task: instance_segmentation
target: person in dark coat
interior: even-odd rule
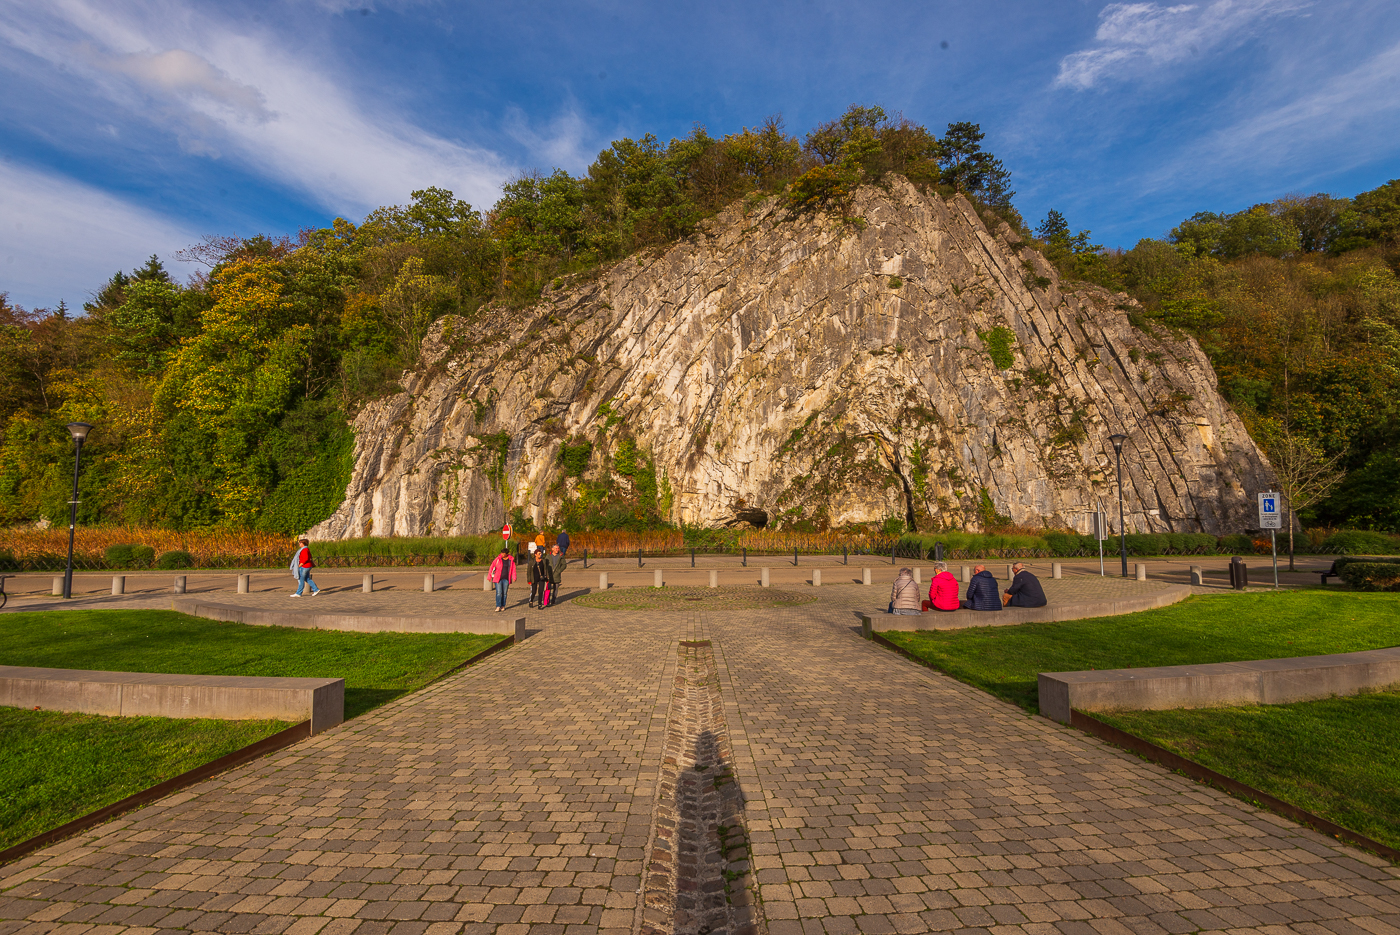
[[[1046,606],[1048,602],[1041,585],[1036,576],[1026,570],[1024,563],[1013,564],[1013,580],[1005,592],[1004,602],[1006,606],[1035,608]]]
[[[543,603],[548,575],[548,566],[544,559],[544,551],[537,548],[529,552],[530,557],[527,569],[527,579],[531,587],[530,597],[528,606],[535,606]]]
[[[982,611],[1000,611],[1003,606],[998,593],[997,581],[986,569],[985,565],[978,564],[974,568],[974,574],[966,589],[965,598],[962,603],[963,608]]]
[[[556,545],[559,551],[563,556],[567,557],[567,552],[570,546],[571,541],[567,532],[562,531],[557,535]]]

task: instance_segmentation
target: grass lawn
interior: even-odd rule
[[[0,707],[0,849],[7,848],[268,736],[292,725],[276,721],[230,721],[144,717],[121,718]]]
[[[362,633],[255,626],[214,621],[170,611],[142,610],[77,610],[0,614],[0,664],[61,668],[184,674],[345,678],[345,718],[351,718],[421,686],[505,637],[501,635]]]
[[[943,671],[1033,713],[1038,713],[1037,672],[1045,672],[1211,663],[1359,651],[1400,645],[1400,594],[1308,590],[1197,596],[1175,605],[1126,615],[1071,621],[945,631],[899,631],[880,634]]]
[[[1224,774],[1390,846],[1400,849],[1400,693],[1385,692],[1289,704],[1167,711],[1096,713],[1095,717]]]
[[[345,678],[345,718],[351,718],[421,686],[504,638],[500,635],[360,633],[253,626],[207,620],[170,611],[132,610],[27,612],[0,615],[0,664],[96,670],[191,674]],[[0,708],[0,848],[7,847],[291,726],[279,722],[113,717]]]

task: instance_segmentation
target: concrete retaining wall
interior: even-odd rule
[[[1200,665],[1093,671],[1039,673],[1039,706],[1043,715],[1068,724],[1071,711],[1154,710],[1252,704],[1277,704],[1400,687],[1400,647],[1343,654]]]
[[[116,716],[153,716],[174,718],[269,719],[297,722],[310,720],[312,734],[340,724],[344,718],[344,679],[251,677],[136,673],[7,666],[0,666],[0,705]]]
[[[188,598],[175,598],[172,603],[173,609],[193,616],[252,625],[334,630],[357,632],[460,633],[517,635],[519,621],[503,614],[484,617],[451,616],[445,617],[373,616],[368,615],[303,613],[267,611]]]
[[[872,630],[877,631],[937,630],[989,626],[999,626],[1038,622],[1050,622],[1118,615],[1152,609],[1176,603],[1191,595],[1190,587],[1172,585],[1152,594],[1112,600],[1053,604],[1040,608],[1005,608],[1000,611],[981,611],[961,610],[950,612],[929,611],[917,616],[877,614],[872,617]]]

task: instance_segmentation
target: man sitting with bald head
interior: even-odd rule
[[[1019,562],[1012,565],[1013,579],[1003,596],[1003,605],[1008,606],[1034,608],[1046,606],[1048,602],[1038,579],[1026,569],[1024,563]]]
[[[974,566],[974,574],[967,586],[962,608],[981,611],[998,611],[1002,609],[1002,603],[998,600],[996,579],[987,571],[984,564]]]

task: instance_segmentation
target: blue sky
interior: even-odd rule
[[[160,253],[178,276],[194,272],[169,255],[205,235],[282,234],[408,200],[410,190],[436,184],[488,208],[505,179],[530,168],[584,171],[598,149],[625,135],[684,136],[696,122],[721,135],[780,112],[797,135],[855,103],[879,103],[939,132],[951,120],[975,120],[1012,173],[1017,205],[1032,223],[1056,207],[1097,242],[1128,247],[1199,210],[1235,210],[1297,190],[1351,195],[1400,176],[1400,5],[1390,0],[1201,0],[1193,3],[941,2],[786,0],[694,4],[291,0],[203,3],[174,0],[0,0],[0,289],[23,306],[81,305],[114,272]]]

